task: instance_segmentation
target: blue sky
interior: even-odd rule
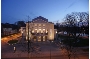
[[[29,15],[31,18],[32,19],[38,16],[42,16],[48,19],[48,21],[56,22],[58,19],[60,23],[61,21],[62,23],[64,16],[65,18],[66,14],[73,12],[85,12],[89,11],[89,0],[1,0],[1,22],[4,23],[8,22],[9,23],[15,23],[17,21],[22,20],[27,21],[27,16]]]

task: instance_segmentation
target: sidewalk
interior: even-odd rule
[[[24,52],[16,51],[15,53],[11,52],[13,53],[1,53],[1,57],[4,58],[17,58],[15,57],[19,58],[26,57],[24,58],[28,57],[28,52]],[[35,53],[36,52],[31,52],[29,55],[29,56],[34,58],[35,57],[50,57],[50,51],[45,51],[43,52],[42,50],[41,52]],[[57,56],[58,57],[59,56],[64,57],[68,55],[63,54],[63,52],[59,50],[56,51],[51,51],[51,56],[56,57]],[[81,55],[85,54],[90,55],[88,53],[90,52],[85,53],[87,52],[84,52],[80,51],[76,54]]]

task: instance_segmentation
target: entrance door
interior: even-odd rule
[[[45,39],[45,36],[43,36],[43,41],[47,41]]]
[[[41,41],[41,36],[38,36],[38,41]]]
[[[47,41],[47,36],[45,36],[45,41]]]
[[[43,43],[43,36],[41,36],[41,40]]]
[[[35,35],[33,38],[33,41],[38,41],[36,40],[37,38]]]

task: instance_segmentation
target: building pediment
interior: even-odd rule
[[[49,20],[41,16],[38,17],[33,19],[32,22],[37,23],[47,23],[48,21]]]

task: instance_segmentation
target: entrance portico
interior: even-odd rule
[[[33,41],[37,41],[37,42],[41,41],[42,42],[47,41],[47,36],[34,36],[32,40]]]

